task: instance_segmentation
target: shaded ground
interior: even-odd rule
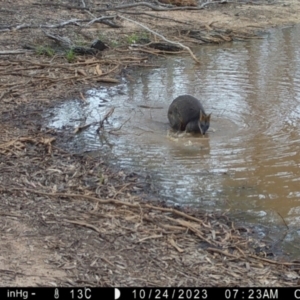
[[[224,216],[219,216],[183,209],[167,207],[153,193],[149,180],[138,174],[112,168],[105,163],[105,157],[88,157],[63,150],[65,142],[74,135],[70,132],[59,132],[43,129],[42,110],[73,95],[84,100],[84,88],[131,78],[126,71],[129,67],[155,64],[155,56],[164,53],[149,47],[132,45],[156,40],[153,36],[135,24],[120,18],[124,16],[142,23],[171,40],[180,42],[191,47],[195,44],[210,42],[220,42],[253,37],[257,29],[300,22],[300,4],[292,1],[279,2],[208,4],[204,10],[155,12],[148,6],[139,6],[124,10],[100,12],[95,10],[107,8],[101,1],[85,1],[91,10],[70,8],[74,1],[61,1],[59,7],[45,1],[14,1],[10,3],[2,1],[0,13],[0,102],[1,121],[0,130],[0,225],[1,231],[0,250],[0,281],[2,286],[40,285],[143,286],[251,286],[255,285],[274,286],[299,286],[299,263],[272,256],[266,245],[252,237],[250,231],[245,228],[238,228]],[[109,46],[102,54],[90,55],[70,55],[69,50],[49,39],[39,26],[44,25],[43,30],[57,36],[68,37],[73,45],[82,47],[89,46],[94,39],[99,38]],[[101,16],[115,16],[110,25],[96,22],[88,25],[91,20]],[[46,26],[61,23],[71,19],[77,19],[74,24],[50,28]],[[145,13],[170,19],[155,18],[141,13]],[[19,50],[18,54],[5,52]],[[82,1],[77,1],[76,5],[82,5]],[[112,24],[123,27],[112,28]],[[153,0],[151,5],[158,7]]]

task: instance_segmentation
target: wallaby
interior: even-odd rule
[[[174,99],[169,108],[168,113],[168,117],[170,124],[173,129],[182,131],[198,133],[200,132],[204,136],[210,125],[210,120],[211,114],[207,115],[202,105],[198,99],[192,96],[188,95],[182,95]]]

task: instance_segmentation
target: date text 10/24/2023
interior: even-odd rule
[[[139,289],[132,288],[132,295],[134,300],[155,299],[159,300],[162,299],[166,300],[169,299],[177,299],[181,300],[190,299],[216,299],[216,297],[219,299],[225,299],[227,300],[232,299],[236,300],[241,299],[254,299],[300,299],[300,289],[294,288],[137,288]]]

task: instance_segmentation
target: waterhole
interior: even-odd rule
[[[171,57],[158,60],[159,68],[133,70],[128,72],[123,83],[113,87],[100,87],[89,91],[85,101],[75,100],[66,102],[52,111],[47,126],[61,129],[67,126],[75,127],[98,121],[114,106],[115,110],[99,136],[96,132],[98,124],[93,125],[77,134],[72,144],[73,151],[106,151],[111,153],[111,163],[136,171],[142,170],[148,172],[161,196],[171,202],[199,207],[209,210],[226,210],[236,219],[255,223],[272,225],[277,239],[294,254],[300,253],[297,247],[300,236],[300,157],[299,149],[300,141],[300,27],[271,30],[260,39],[255,39],[244,42],[239,41],[218,45],[205,45],[194,50],[202,65],[196,65],[190,57]],[[212,113],[210,128],[206,137],[188,135],[183,137],[168,133],[169,128],[167,116],[168,106],[174,98],[183,94],[190,94],[200,99],[207,113]]]

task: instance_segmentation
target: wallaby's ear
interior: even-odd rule
[[[207,120],[209,121],[211,116],[211,113],[207,115]]]
[[[199,120],[200,122],[203,121],[204,117],[204,115],[201,109],[200,111]]]

